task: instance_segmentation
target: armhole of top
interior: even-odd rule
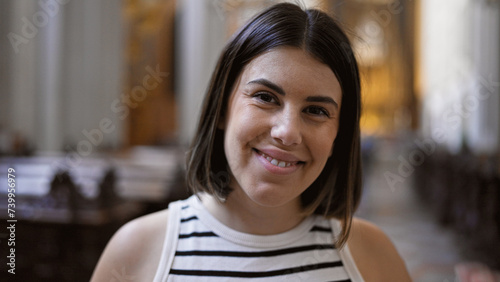
[[[338,249],[339,255],[343,263],[345,269],[352,281],[360,282],[364,282],[364,280],[356,265],[349,248],[349,244],[346,242],[342,249]],[[332,218],[330,221],[333,229],[334,237],[334,241],[340,232],[341,228],[340,222],[336,219]]]
[[[166,281],[174,258],[177,244],[179,230],[180,220],[180,202],[174,202],[169,204],[168,211],[168,220],[165,232],[165,237],[162,248],[161,256],[155,276],[153,282],[161,282]]]

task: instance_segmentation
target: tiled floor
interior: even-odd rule
[[[411,276],[415,282],[429,282],[433,281],[444,282],[458,281],[455,276],[454,269],[455,264],[463,261],[460,257],[459,252],[456,248],[456,239],[450,231],[438,226],[430,213],[418,203],[411,186],[411,177],[409,177],[395,189],[391,189],[384,175],[385,172],[397,172],[399,150],[385,144],[373,151],[373,163],[365,173],[365,188],[363,198],[357,216],[367,219],[376,224],[385,231],[387,235],[391,238],[405,261]]]

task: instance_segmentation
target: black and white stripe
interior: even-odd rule
[[[350,281],[338,253],[333,244],[333,236],[331,227],[328,221],[319,216],[313,218],[291,231],[276,235],[262,236],[240,233],[222,225],[218,222],[204,209],[202,205],[191,198],[188,205],[184,205],[181,209],[180,229],[173,263],[171,267],[168,281],[228,281],[252,279],[254,281]]]

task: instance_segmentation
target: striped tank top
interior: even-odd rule
[[[177,281],[237,281],[250,279],[254,281],[363,281],[361,276],[352,258],[347,243],[342,250],[335,249],[333,237],[340,232],[340,222],[317,215],[310,216],[293,229],[276,235],[255,235],[240,232],[230,228],[220,222],[207,211],[196,195],[185,200],[174,202],[169,205],[169,220],[159,265],[155,277],[154,282]]]

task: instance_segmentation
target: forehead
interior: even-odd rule
[[[241,82],[244,86],[248,82],[260,78],[264,78],[280,85],[285,91],[302,90],[308,92],[318,92],[313,94],[331,95],[338,100],[341,96],[341,87],[335,75],[329,66],[316,59],[302,49],[293,47],[279,47],[268,51],[256,57],[245,66],[241,75]]]

